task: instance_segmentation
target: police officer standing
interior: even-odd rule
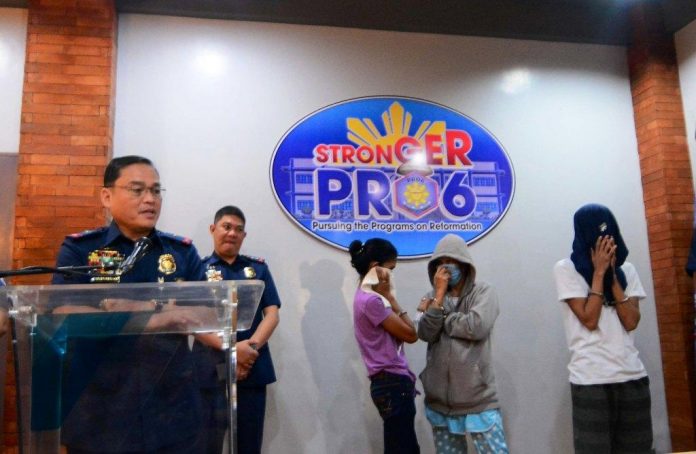
[[[63,394],[76,402],[65,402],[62,441],[70,453],[145,452],[195,452],[194,447],[201,429],[201,401],[199,388],[195,381],[194,362],[185,335],[159,334],[144,336],[108,336],[98,339],[78,339],[73,341],[66,363],[66,374],[71,374],[73,390],[63,390]],[[54,275],[53,284],[163,282],[204,279],[204,269],[196,250],[189,239],[162,232],[155,228],[160,213],[164,191],[157,170],[149,159],[138,156],[124,156],[112,160],[105,170],[101,202],[110,212],[113,220],[109,226],[67,236],[59,252],[56,266],[120,265],[133,251],[139,239],[147,237],[150,244],[149,251],[126,273],[120,274],[112,268],[91,276]],[[110,302],[106,300],[94,307],[75,307],[68,304],[55,308],[54,313],[93,312],[108,316],[105,312],[119,311],[118,300]],[[167,324],[167,315],[179,311],[167,311],[153,302],[148,324]],[[74,389],[76,382],[83,382],[82,388]]]
[[[259,454],[262,446],[266,399],[266,385],[277,381],[268,345],[268,341],[279,322],[279,310],[281,303],[270,271],[263,259],[239,254],[246,235],[245,226],[246,222],[243,212],[235,206],[224,206],[217,211],[210,229],[214,244],[214,253],[203,260],[206,270],[206,276],[209,281],[255,279],[264,281],[265,287],[250,330],[238,333],[236,346],[237,362],[237,453],[242,454]],[[224,376],[215,373],[225,361],[222,352],[210,350],[198,343],[194,347],[194,352],[198,352],[201,363],[198,367],[202,382],[213,394],[217,395],[216,402],[224,402]],[[220,427],[224,427],[226,413],[218,410],[216,418]]]

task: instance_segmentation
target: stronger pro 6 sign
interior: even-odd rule
[[[394,242],[401,258],[417,258],[430,255],[439,239],[447,233],[457,233],[469,243],[480,239],[502,219],[512,201],[515,185],[513,168],[507,153],[493,135],[475,121],[452,109],[432,102],[402,97],[370,97],[344,101],[316,111],[295,124],[280,140],[272,157],[270,176],[276,198],[288,216],[303,229],[320,240],[345,250],[352,240],[382,237]]]

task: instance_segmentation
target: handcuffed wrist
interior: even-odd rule
[[[443,307],[439,306],[435,306],[431,305],[427,310],[426,313],[432,316],[437,317],[443,317],[445,314],[445,310]]]

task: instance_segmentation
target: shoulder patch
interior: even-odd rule
[[[85,230],[81,232],[69,234],[70,235],[66,235],[66,238],[77,239],[82,239],[91,237],[97,234],[102,233],[107,229],[107,227],[104,227],[100,228],[88,230]]]
[[[242,256],[253,262],[261,263],[265,263],[265,260],[262,258],[254,256],[244,255]]]
[[[166,232],[159,231],[159,234],[163,237],[176,241],[180,243],[188,246],[192,244],[192,239],[185,237]]]

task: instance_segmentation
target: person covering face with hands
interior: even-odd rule
[[[589,204],[580,208],[574,215],[575,234],[571,256],[556,263],[554,273],[558,296],[561,306],[566,337],[571,356],[569,365],[572,403],[574,445],[576,453],[653,453],[652,444],[651,402],[648,377],[634,344],[633,332],[640,321],[639,301],[646,295],[634,266],[626,261],[628,251],[613,214],[603,205]]]
[[[467,452],[466,433],[470,435],[478,453],[508,453],[498,400],[491,358],[491,332],[499,312],[497,295],[491,286],[476,279],[476,271],[465,241],[457,235],[448,234],[439,241],[428,265],[428,272],[433,288],[421,300],[418,310],[422,313],[418,323],[418,337],[428,343],[426,366],[420,375],[425,393],[426,416],[431,424],[437,453]]]
[[[420,452],[414,426],[415,414],[415,376],[409,367],[403,348],[403,342],[414,343],[417,338],[414,324],[398,302],[394,294],[391,271],[396,267],[397,250],[388,240],[373,238],[363,243],[357,239],[350,244],[351,264],[359,274],[359,284],[354,297],[353,312],[355,336],[371,383],[370,388],[371,397],[383,420],[384,453],[389,454],[412,454]]]

